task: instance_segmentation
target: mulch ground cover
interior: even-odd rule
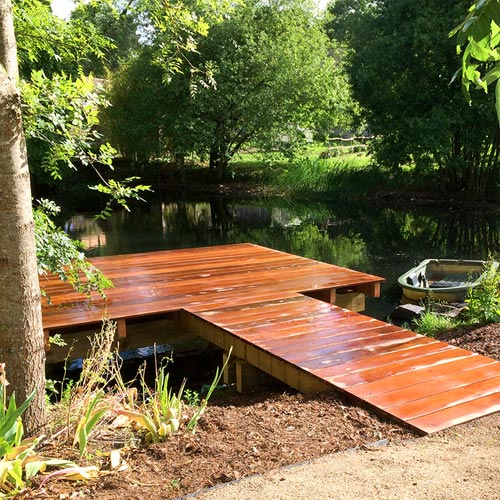
[[[107,500],[120,498],[124,500],[173,499],[208,487],[305,461],[327,454],[356,447],[363,447],[382,440],[392,441],[410,439],[416,437],[409,430],[357,407],[335,394],[303,395],[288,391],[283,388],[262,388],[259,392],[248,395],[239,395],[230,390],[214,396],[200,422],[195,434],[176,434],[163,443],[147,446],[126,446],[121,453],[126,465],[121,472],[109,471],[109,449],[114,445],[102,436],[94,438],[90,451],[95,453],[89,463],[98,464],[103,472],[97,480],[77,484],[58,480],[47,481],[42,488],[36,488],[41,479],[35,480],[33,489],[20,495],[19,498],[47,498],[63,500],[82,498]],[[473,329],[459,329],[442,335],[441,339],[453,344],[500,360],[500,328],[497,324]],[[76,459],[73,448],[53,448],[44,450],[45,454]]]

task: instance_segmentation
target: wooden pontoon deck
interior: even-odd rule
[[[337,306],[361,295],[379,296],[381,278],[250,244],[224,246],[166,251],[97,258],[91,261],[114,281],[115,288],[107,292],[108,299],[90,302],[53,278],[41,278],[41,283],[51,297],[52,307],[43,306],[44,329],[48,330],[99,323],[103,316],[119,321],[119,335],[126,336],[126,319],[176,312],[179,320],[191,330],[227,351],[232,346],[237,358],[304,392],[337,389],[425,434],[500,410],[500,363],[496,361]]]

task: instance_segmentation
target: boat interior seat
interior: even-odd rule
[[[418,276],[416,273],[411,273],[413,274],[408,275],[406,279],[407,283],[408,284],[414,286],[420,286],[420,284]]]

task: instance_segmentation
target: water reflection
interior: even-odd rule
[[[367,313],[383,319],[396,304],[400,295],[396,282],[397,276],[426,257],[484,259],[497,252],[500,245],[500,220],[497,210],[461,210],[454,207],[375,207],[361,204],[351,205],[308,203],[290,203],[284,200],[242,201],[230,201],[219,198],[200,202],[162,201],[135,208],[132,212],[115,212],[108,220],[96,222],[91,215],[73,214],[67,218],[64,226],[70,234],[84,241],[88,255],[104,255],[244,242],[250,242],[315,259],[387,277],[380,300],[368,300]]]
[[[94,249],[98,249],[106,246],[107,242],[106,238],[106,234],[99,226],[95,219],[82,215],[75,215],[67,219],[63,227],[66,232],[71,234],[82,242],[83,247],[86,251],[90,251]]]

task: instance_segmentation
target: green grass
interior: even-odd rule
[[[459,320],[446,316],[441,315],[426,311],[419,319],[415,320],[415,326],[414,330],[418,333],[430,337],[434,337],[439,334],[443,333],[454,328],[460,324]]]
[[[282,152],[262,153],[251,146],[237,154],[229,164],[224,179],[225,183],[247,185],[251,188],[260,188],[269,195],[275,195],[306,199],[360,199],[394,195],[401,196],[407,193],[413,197],[421,192],[429,193],[428,185],[436,185],[428,177],[416,174],[412,167],[392,171],[374,165],[365,148],[356,152],[342,153],[321,143],[313,143],[302,154],[292,159],[285,157]],[[210,184],[217,181],[204,163],[194,162],[180,167],[171,166],[163,167],[162,177],[166,180],[188,182],[192,179],[194,184]]]

